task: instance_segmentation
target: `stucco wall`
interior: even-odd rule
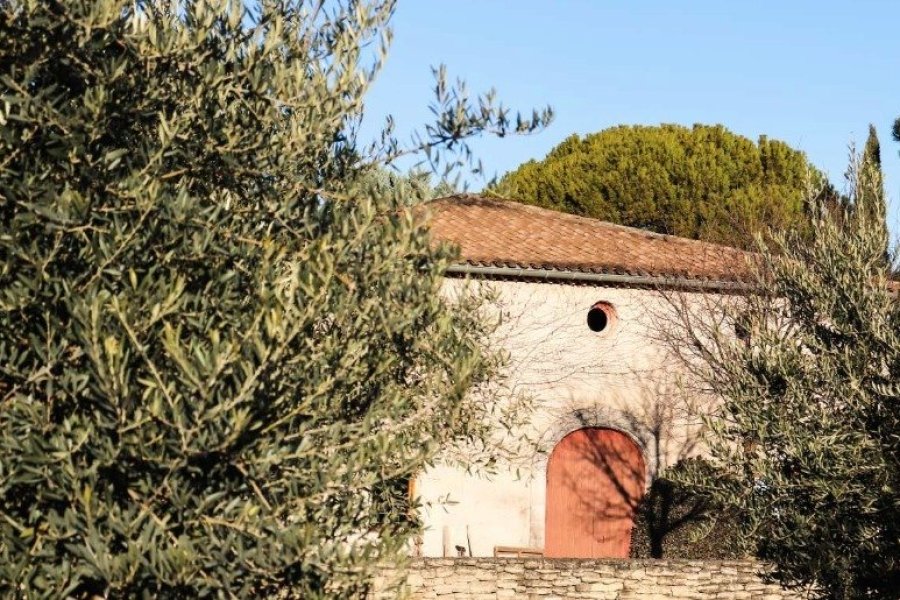
[[[787,600],[804,597],[799,593],[786,592],[776,585],[764,582],[759,573],[759,564],[743,561],[702,562],[698,561],[650,560],[630,561],[550,559],[533,560],[505,559],[426,559],[415,561],[410,569],[405,592],[413,599],[430,600],[494,600],[503,598],[609,600]],[[375,592],[375,598],[393,598],[397,593],[393,592]]]
[[[459,545],[475,556],[493,556],[494,546],[544,547],[544,530],[547,458],[554,445],[568,433],[585,426],[610,427],[627,433],[642,449],[647,467],[647,484],[658,470],[695,451],[696,407],[684,407],[676,364],[658,340],[659,325],[671,308],[657,291],[512,281],[490,282],[498,297],[497,308],[503,315],[503,324],[496,337],[509,353],[511,385],[534,398],[534,412],[522,437],[536,441],[533,451],[509,464],[490,480],[439,464],[418,479],[416,490],[422,503],[426,530],[419,550],[423,556],[443,556],[446,543],[451,549]],[[590,330],[585,322],[589,308],[599,300],[613,304],[618,316],[613,326],[600,334]],[[463,285],[463,281],[448,279],[444,290],[452,296]]]

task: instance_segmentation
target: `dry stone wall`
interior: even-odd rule
[[[490,600],[518,598],[533,600],[577,599],[592,600],[793,600],[805,597],[798,593],[786,592],[776,585],[764,582],[760,574],[760,564],[747,561],[631,560],[520,559],[416,559],[408,572],[405,596],[415,600]],[[378,600],[397,597],[399,592],[376,591],[374,596]],[[385,577],[386,581],[397,574],[388,572]]]

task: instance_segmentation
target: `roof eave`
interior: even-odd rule
[[[467,276],[491,279],[519,279],[543,281],[554,283],[568,283],[607,286],[704,291],[735,294],[750,293],[757,287],[747,282],[704,279],[665,275],[637,275],[613,273],[602,273],[554,269],[542,269],[456,263],[449,266],[445,271],[448,276]]]

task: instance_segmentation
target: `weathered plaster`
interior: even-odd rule
[[[528,428],[521,434],[538,443],[531,453],[490,479],[446,466],[438,466],[420,476],[417,489],[425,508],[422,515],[427,528],[422,545],[423,556],[442,556],[445,531],[452,547],[460,545],[475,556],[492,556],[495,545],[543,548],[547,459],[555,444],[570,432],[583,427],[611,427],[631,436],[644,453],[648,484],[661,469],[694,452],[694,420],[679,404],[678,367],[656,335],[660,318],[668,308],[659,293],[652,290],[509,281],[490,282],[498,297],[496,308],[504,318],[495,338],[509,352],[511,384],[534,398],[534,408]],[[612,328],[599,334],[590,330],[586,324],[587,311],[598,301],[611,302],[618,316]],[[445,283],[445,292],[453,296],[466,283],[449,278]]]

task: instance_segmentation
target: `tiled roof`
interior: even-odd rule
[[[748,273],[747,253],[736,249],[699,241],[661,234],[499,199],[459,195],[431,201],[425,205],[432,214],[432,235],[438,240],[459,245],[462,263],[479,266],[508,267],[588,273],[634,275],[730,282],[745,280]]]

